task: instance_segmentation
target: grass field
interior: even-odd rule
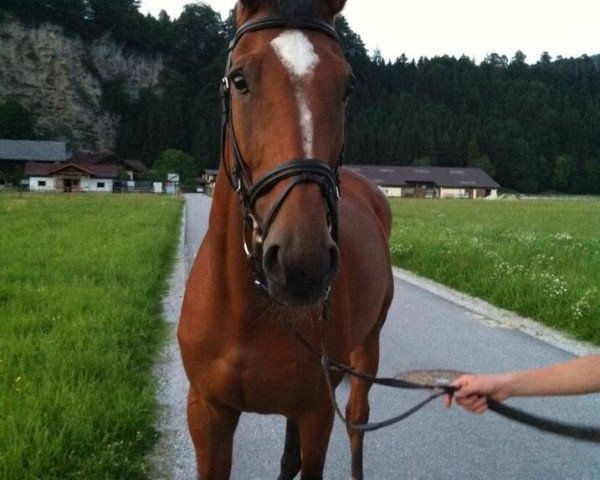
[[[514,201],[428,201],[403,199],[391,201],[394,214],[392,249],[393,264],[491,302],[496,305],[535,319],[565,332],[578,339],[590,341],[600,345],[600,200],[570,201],[566,200]]]
[[[135,479],[144,477],[144,456],[153,445],[156,435],[152,427],[156,410],[152,368],[164,334],[164,326],[160,318],[160,299],[171,264],[179,230],[181,202],[166,197],[150,196],[31,195],[23,196],[0,195],[0,478],[7,480],[46,479]]]

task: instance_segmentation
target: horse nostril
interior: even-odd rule
[[[329,249],[330,261],[330,274],[333,275],[337,273],[339,266],[339,249],[334,245]]]
[[[277,278],[281,277],[282,268],[279,259],[280,247],[277,245],[272,245],[268,247],[263,256],[263,267],[266,273],[272,276]]]

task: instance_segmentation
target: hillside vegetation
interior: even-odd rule
[[[376,53],[370,57],[359,37],[341,16],[336,23],[345,51],[358,79],[357,93],[351,103],[349,121],[348,162],[354,163],[402,165],[481,166],[504,187],[524,192],[555,191],[577,193],[600,193],[600,57],[552,58],[551,53],[544,53],[540,59],[528,59],[518,50],[511,59],[492,53],[480,65],[466,57],[456,58],[446,56],[413,60],[404,56],[387,63]],[[198,166],[217,166],[219,145],[219,108],[218,87],[224,66],[227,44],[233,30],[233,16],[225,20],[208,6],[201,3],[187,5],[178,19],[172,19],[164,12],[157,18],[141,15],[137,0],[65,0],[40,4],[33,0],[7,0],[2,8],[33,28],[46,21],[61,25],[67,35],[78,36],[90,41],[107,33],[130,50],[165,56],[165,65],[158,88],[144,90],[134,99],[124,89],[126,78],[114,79],[103,84],[103,108],[120,119],[115,147],[120,156],[142,157],[148,164],[168,147],[183,150],[195,158]]]

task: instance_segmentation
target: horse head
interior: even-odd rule
[[[354,83],[351,69],[342,52],[331,22],[344,5],[344,0],[314,0],[296,1],[268,0],[239,0],[237,12],[238,31],[232,43],[223,84],[224,160],[232,184],[239,195],[246,226],[245,243],[257,280],[277,302],[287,305],[312,305],[324,299],[339,268],[337,228],[338,171],[344,151],[346,105]]]

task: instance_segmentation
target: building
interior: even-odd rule
[[[149,171],[145,164],[141,160],[123,159],[117,155],[111,152],[90,152],[82,151],[76,153],[69,158],[68,162],[78,165],[115,165],[123,169],[126,174],[129,181],[139,180],[147,175]]]
[[[86,192],[112,192],[118,173],[118,167],[114,165],[82,164],[78,164],[63,162],[58,164],[35,162],[28,162],[25,166],[25,174],[29,179],[29,191]]]
[[[145,180],[149,173],[148,169],[141,160],[122,159],[112,152],[78,152],[68,157],[65,142],[17,140],[8,140],[0,139],[0,188],[20,186],[34,191],[99,192],[128,189],[129,184],[135,185],[134,181]]]
[[[0,187],[10,186],[17,179],[23,175],[24,165],[28,162],[38,162],[42,163],[53,164],[66,161],[67,157],[66,142],[20,140],[0,139]]]
[[[361,174],[375,183],[389,197],[426,198],[497,198],[498,190],[500,185],[496,182],[480,168],[442,167],[396,166],[348,165],[344,167]]]

